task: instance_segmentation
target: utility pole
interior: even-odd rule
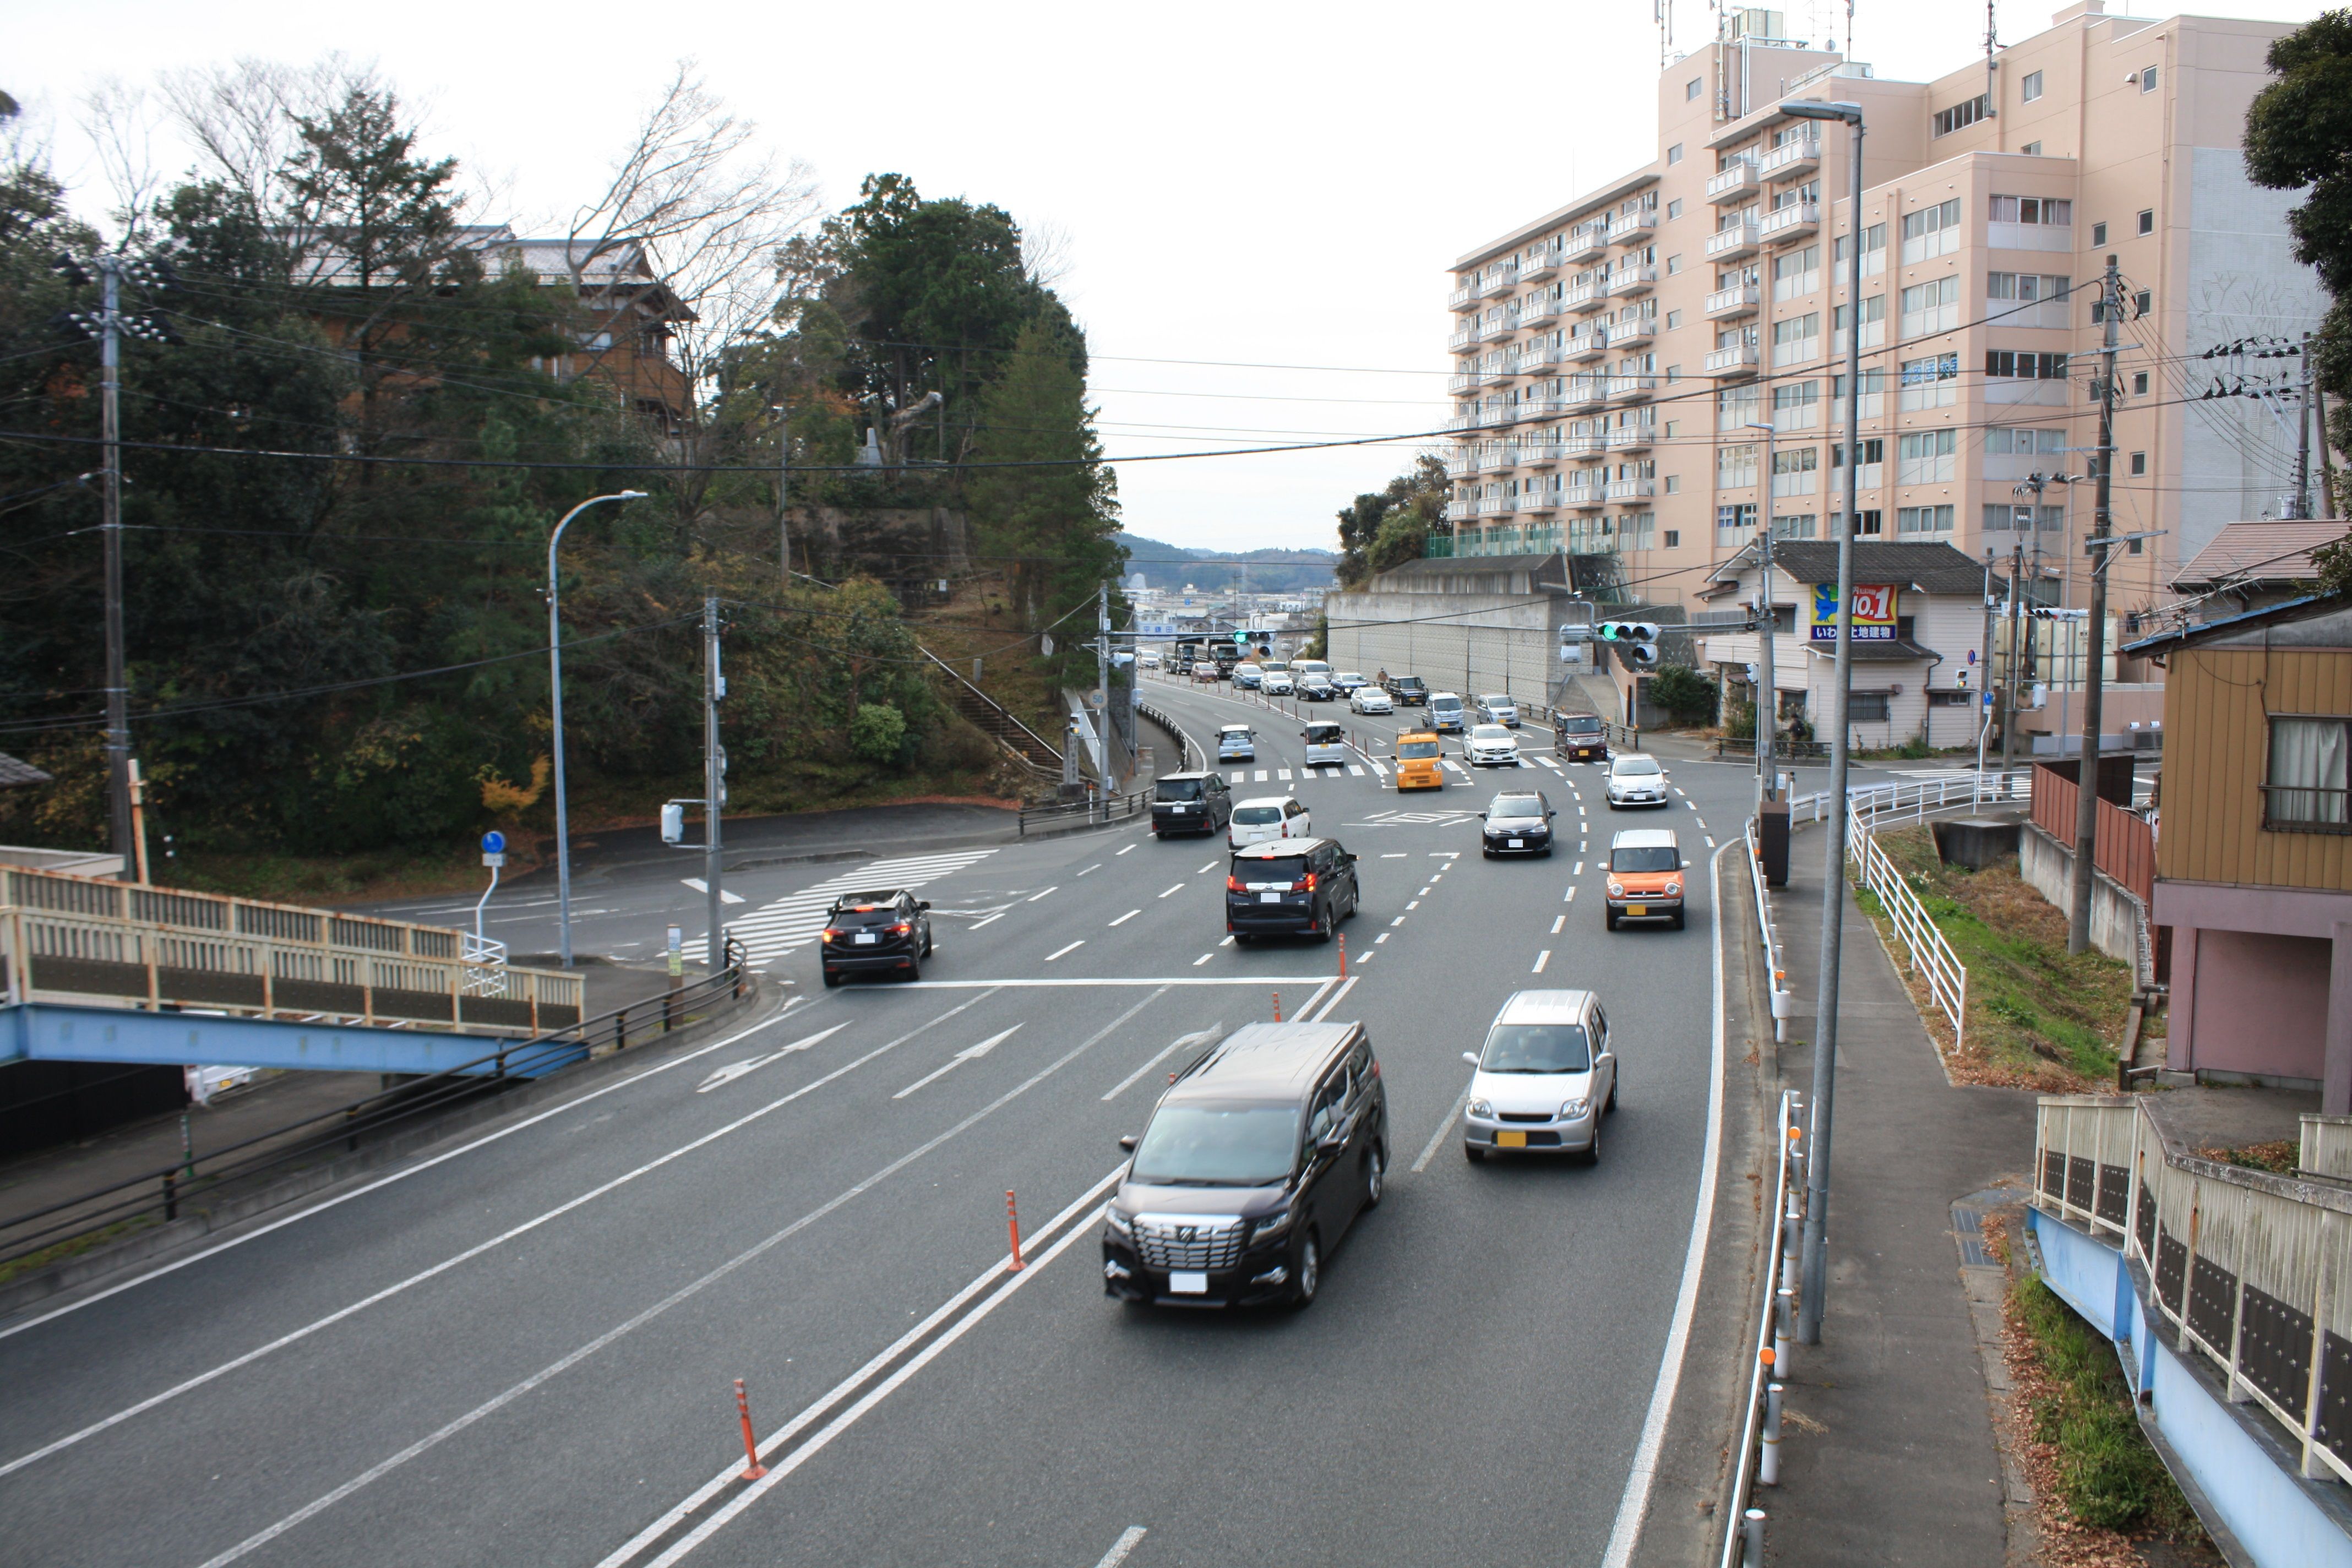
[[[1995,710],[1991,695],[1994,689],[1992,680],[1995,626],[1995,602],[1990,584],[1996,552],[1989,544],[1985,551],[1984,614],[1976,689],[1969,694],[1978,712],[1979,730],[1977,783],[1973,802],[1981,806],[1984,797],[1985,742]]]
[[[2297,454],[2295,468],[2295,519],[2307,521],[2314,517],[2310,484],[2312,416],[2312,349],[2310,333],[2306,332],[2302,337],[2300,354],[2300,391],[2297,425]]]
[[[726,761],[719,736],[719,704],[726,690],[720,666],[719,599],[714,595],[705,598],[703,627],[705,635],[706,829],[705,874],[708,921],[707,964],[709,974],[717,975],[724,966],[725,938],[722,921],[721,858],[721,812],[725,798]]]
[[[780,545],[780,584],[788,589],[791,576],[788,502],[789,438],[788,408],[780,402],[774,408],[778,420],[778,517]]]
[[[2002,720],[2004,735],[2003,769],[2005,776],[2014,765],[2016,717],[2021,699],[2020,575],[2023,568],[2023,544],[2013,544],[2007,610],[2007,649]]]
[[[1097,584],[1097,678],[1098,703],[1097,723],[1103,790],[1106,797],[1119,786],[1112,776],[1111,725],[1109,666],[1110,624],[1108,605],[1108,584],[1107,581]]]
[[[1756,604],[1759,626],[1759,670],[1755,729],[1752,746],[1756,763],[1756,779],[1759,802],[1775,796],[1778,782],[1775,767],[1777,704],[1775,650],[1777,621],[1772,601],[1772,542],[1775,502],[1773,489],[1777,426],[1769,421],[1750,424],[1748,427],[1765,431],[1759,544],[1759,583]]]
[[[2090,948],[2090,914],[2094,889],[2103,696],[2104,627],[2111,515],[2115,386],[2121,302],[2116,258],[2110,254],[2103,275],[2101,298],[2104,324],[2093,531],[2088,552],[2090,556],[2085,665],[2080,695],[2083,728],[2077,784],[2077,816],[2069,914],[2068,952],[2080,953]]]

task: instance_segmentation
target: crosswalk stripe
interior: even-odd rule
[[[997,852],[992,848],[881,859],[870,862],[772,901],[730,923],[728,929],[743,943],[751,963],[764,968],[775,959],[799,948],[824,927],[834,900],[846,891],[889,887],[917,888],[976,863]]]
[[[1347,770],[1348,773],[1351,776],[1360,777],[1364,775],[1364,768],[1358,764],[1349,764]]]

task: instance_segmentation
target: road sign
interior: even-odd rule
[[[480,847],[485,854],[500,854],[507,848],[507,840],[501,832],[491,830],[482,836]]]

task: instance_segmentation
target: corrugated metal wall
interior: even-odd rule
[[[2269,714],[2352,715],[2352,653],[2332,649],[2183,649],[2170,656],[2167,680],[2163,826],[2157,848],[2159,875],[2187,880],[2352,891],[2352,837],[2327,833],[2264,831],[2263,824]]]

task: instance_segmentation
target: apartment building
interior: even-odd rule
[[[2176,573],[2232,520],[2278,514],[2293,467],[2294,431],[2275,406],[2247,396],[2204,398],[2218,364],[2204,351],[2246,339],[2292,339],[2317,324],[2326,302],[2310,270],[2294,261],[2284,219],[2295,198],[2247,183],[2239,149],[2246,104],[2266,82],[2264,51],[2292,25],[2194,17],[2125,18],[2085,0],[2058,13],[2049,29],[1927,82],[1894,82],[1840,55],[1782,37],[1777,13],[1729,12],[1719,39],[1668,66],[1660,79],[1656,159],[1460,258],[1453,279],[1453,539],[1433,542],[1432,554],[1615,553],[1645,598],[1695,605],[1716,568],[1752,542],[1764,517],[1782,538],[1834,540],[1850,459],[1859,466],[1858,539],[2021,557],[2051,601],[2083,604],[2102,322],[2094,307],[2105,258],[2116,257],[2123,281],[2113,526],[2143,538],[2117,553],[2109,603],[2120,622],[2162,601]],[[1854,101],[1865,114],[1862,214],[1852,213],[1849,130],[1782,113],[1790,98]],[[1859,429],[1846,431],[1845,334],[1862,347]],[[1861,246],[1860,301],[1847,289],[1849,247]]]

